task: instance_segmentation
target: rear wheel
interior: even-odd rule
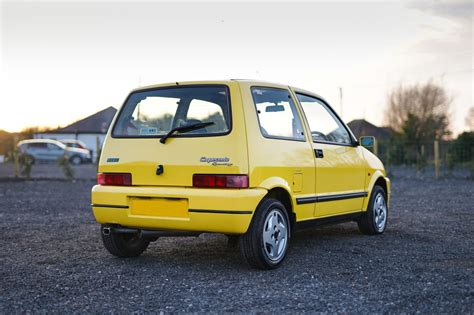
[[[70,160],[71,164],[76,165],[78,165],[82,163],[82,159],[81,157],[76,155],[76,156],[71,157]]]
[[[384,189],[377,185],[373,188],[367,211],[358,221],[358,226],[361,233],[368,235],[375,235],[383,233],[386,229],[388,216],[388,207],[386,201],[386,194]]]
[[[240,243],[241,251],[246,261],[252,266],[261,269],[275,269],[281,264],[286,256],[290,237],[290,228],[289,219],[284,205],[276,199],[264,199],[255,212],[254,217],[246,234],[242,235]]]
[[[111,227],[104,224],[101,228],[101,234],[103,243],[105,247],[112,255],[123,258],[140,256],[147,248],[151,240],[147,239],[141,238],[139,234],[123,233],[115,233]]]

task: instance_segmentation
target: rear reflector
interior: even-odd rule
[[[248,175],[221,175],[199,174],[193,174],[193,187],[204,188],[248,188],[249,184]]]
[[[130,173],[98,173],[97,176],[97,184],[102,185],[123,186],[131,186],[132,184],[132,177]]]

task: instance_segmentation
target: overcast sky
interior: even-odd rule
[[[283,83],[311,90],[324,96],[339,113],[339,87],[343,87],[343,119],[348,121],[362,117],[378,125],[383,124],[387,93],[400,84],[411,84],[431,79],[445,86],[453,97],[452,128],[456,133],[466,129],[464,118],[473,102],[473,1],[451,1],[289,2],[166,2],[64,1],[60,2],[26,1],[1,1],[1,40],[0,129],[18,131],[27,126],[62,126],[109,106],[120,107],[129,90],[141,85],[188,80],[250,78]]]

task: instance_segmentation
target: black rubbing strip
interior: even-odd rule
[[[297,204],[304,204],[313,203],[317,202],[317,197],[305,197],[303,198],[297,198],[296,201],[297,199]]]
[[[252,211],[248,211],[232,210],[214,210],[196,209],[190,209],[187,211],[197,213],[207,213],[226,214],[252,214]]]
[[[320,202],[324,202],[340,200],[356,198],[367,197],[369,193],[365,192],[358,192],[358,193],[336,194],[332,195],[320,196],[309,197],[297,198],[296,200],[297,204],[304,204]]]

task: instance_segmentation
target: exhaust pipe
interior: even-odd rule
[[[107,236],[111,234],[111,228],[109,227],[103,227],[102,230],[103,235],[106,235]]]

